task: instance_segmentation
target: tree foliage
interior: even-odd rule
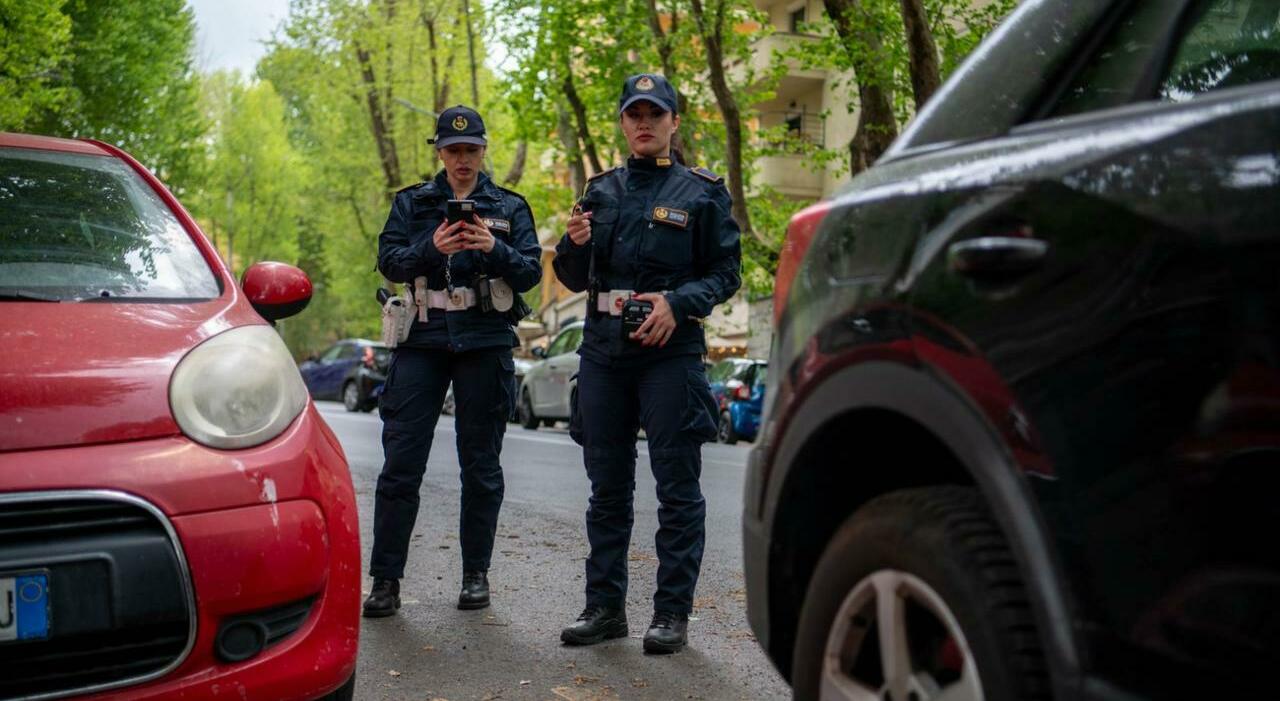
[[[192,69],[194,22],[184,0],[0,0],[0,129],[100,138],[128,149],[178,192],[237,275],[250,263],[270,258],[300,265],[312,278],[316,294],[307,312],[280,325],[295,354],[314,352],[338,337],[376,335],[379,317],[373,291],[384,282],[374,268],[377,240],[394,191],[433,176],[440,166],[430,143],[438,111],[463,102],[483,114],[491,141],[486,167],[499,180],[517,181],[534,212],[544,241],[554,241],[587,176],[624,162],[627,153],[616,112],[623,79],[637,72],[663,72],[679,90],[682,123],[677,142],[688,160],[726,176],[737,199],[735,213],[744,225],[744,281],[753,295],[769,293],[786,222],[804,203],[753,182],[753,164],[767,155],[801,154],[815,170],[854,154],[835,144],[825,148],[788,135],[785,128],[762,129],[753,106],[770,99],[789,61],[821,67],[847,84],[848,103],[827,106],[831,112],[860,110],[878,93],[881,107],[864,131],[886,143],[937,85],[1008,10],[1015,0],[975,4],[966,0],[826,0],[827,7],[853,7],[840,23],[820,17],[807,28],[820,37],[768,63],[757,56],[758,42],[774,30],[752,0],[295,0],[252,75],[221,71],[200,77]]]

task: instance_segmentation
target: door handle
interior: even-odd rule
[[[948,263],[951,270],[959,274],[976,277],[1027,273],[1036,268],[1047,254],[1049,247],[1048,243],[1039,239],[1020,237],[992,236],[964,240],[952,244],[948,249]]]

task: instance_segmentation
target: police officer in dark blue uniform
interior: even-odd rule
[[[482,118],[473,110],[459,105],[441,113],[433,142],[445,168],[432,180],[399,191],[379,241],[378,268],[389,281],[416,284],[417,316],[406,339],[395,348],[380,402],[385,460],[377,485],[370,573],[375,582],[363,608],[365,617],[391,616],[399,606],[399,581],[403,576],[409,543],[419,506],[419,491],[439,414],[450,381],[454,391],[458,458],[461,468],[461,540],[463,583],[457,607],[470,610],[489,606],[488,571],[505,484],[498,458],[514,393],[512,348],[519,343],[512,327],[527,308],[518,296],[541,280],[540,248],[530,207],[519,194],[496,185],[482,170],[487,142]],[[455,212],[473,209],[451,224],[445,219],[452,200],[470,200],[453,204]]]
[[[553,264],[558,277],[570,290],[590,290],[571,434],[581,444],[592,491],[585,520],[591,553],[586,565],[586,607],[576,622],[562,631],[562,642],[583,645],[626,636],[627,554],[633,519],[637,430],[644,427],[660,506],[656,544],[659,561],[653,618],[642,643],[646,653],[676,652],[687,643],[687,627],[704,546],[705,503],[700,489],[701,445],[716,435],[716,413],[701,361],[707,349],[701,320],[740,287],[740,230],[730,214],[731,200],[721,178],[704,169],[684,167],[670,148],[679,121],[676,92],[662,75],[642,74],[627,79],[619,105],[620,124],[632,153],[626,165],[592,177],[568,224]]]

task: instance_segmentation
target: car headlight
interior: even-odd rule
[[[172,412],[180,428],[188,437],[207,446],[223,449],[245,448],[262,444],[280,435],[305,408],[308,394],[297,368],[280,336],[271,327],[254,325],[235,328],[212,337],[191,350],[178,364],[171,377],[169,395]]]

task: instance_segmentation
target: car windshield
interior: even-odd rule
[[[112,157],[0,147],[0,300],[67,300],[133,298],[162,299],[210,299],[220,296],[220,284],[193,240],[166,205],[139,175],[123,162]]]

